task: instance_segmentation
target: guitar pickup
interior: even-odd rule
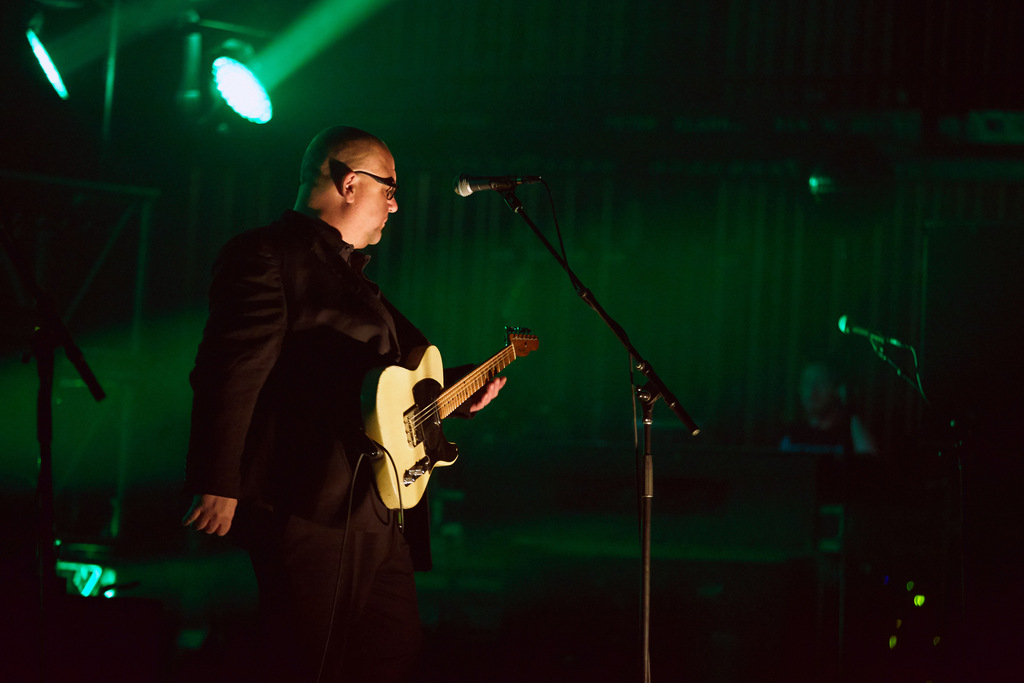
[[[410,448],[414,448],[422,442],[423,438],[423,429],[415,424],[415,420],[418,406],[414,405],[403,414],[403,419],[407,441]]]
[[[415,463],[414,465],[405,471],[403,479],[403,485],[408,486],[414,483],[422,476],[429,472],[430,461],[429,458],[423,458]]]
[[[419,411],[419,406],[415,404],[403,414],[403,420],[407,441],[410,448],[414,448],[424,441],[425,437],[424,425],[428,425],[433,428],[440,427],[441,419],[435,408],[425,419],[423,413],[427,411]]]

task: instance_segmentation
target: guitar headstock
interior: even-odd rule
[[[512,345],[517,358],[525,356],[539,347],[539,338],[535,335],[529,334],[530,328],[514,327],[506,327],[506,345]]]

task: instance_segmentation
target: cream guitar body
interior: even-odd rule
[[[381,498],[387,507],[395,510],[412,508],[422,499],[434,467],[451,465],[458,457],[458,447],[447,440],[442,431],[442,421],[516,358],[526,355],[539,346],[537,337],[514,330],[507,335],[507,345],[499,352],[450,387],[443,389],[443,365],[439,350],[433,346],[423,347],[409,357],[412,369],[390,365],[376,375],[368,376],[363,395],[373,397],[364,416],[364,432],[377,446],[377,455],[372,461],[377,487]]]

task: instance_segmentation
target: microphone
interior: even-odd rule
[[[854,334],[864,336],[874,340],[878,340],[895,347],[903,348],[908,346],[894,338],[888,338],[865,328],[855,326],[848,324],[848,316],[844,314],[838,319],[838,327],[841,332],[845,334]]]
[[[457,177],[453,183],[455,193],[463,197],[467,197],[475,192],[483,190],[508,191],[521,184],[533,184],[542,182],[541,176],[472,176],[463,174]]]

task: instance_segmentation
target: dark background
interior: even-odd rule
[[[385,138],[398,161],[400,210],[373,251],[371,275],[454,363],[481,361],[500,348],[504,324],[529,326],[542,340],[538,352],[510,367],[504,395],[479,420],[447,428],[464,457],[431,481],[436,570],[419,579],[428,643],[424,680],[629,680],[635,664],[639,583],[631,390],[627,355],[598,317],[580,302],[544,246],[494,192],[457,198],[450,185],[457,174],[541,174],[549,184],[571,265],[703,429],[694,439],[661,404],[656,407],[652,657],[656,678],[681,680],[826,679],[842,668],[852,680],[1000,680],[1018,666],[1021,441],[1020,282],[1024,204],[1024,88],[1019,80],[1024,7],[1007,1],[761,0],[658,2],[275,2],[268,0],[5,3],[0,206],[3,222],[48,290],[109,396],[96,404],[58,353],[54,456],[56,529],[65,559],[94,558],[134,584],[100,608],[90,601],[68,620],[85,643],[68,661],[78,675],[128,676],[172,680],[215,668],[243,639],[254,605],[246,561],[224,543],[185,534],[178,524],[190,395],[186,381],[203,323],[209,267],[222,241],[291,207],[304,145],[321,127],[347,122]],[[845,371],[852,403],[883,447],[882,458],[866,467],[849,510],[844,563],[818,545],[813,460],[774,451],[783,425],[798,415],[796,388],[801,366],[828,357]],[[4,572],[29,615],[36,469],[34,365],[20,362],[35,320],[33,303],[6,258],[0,260],[0,378]],[[281,77],[272,90],[274,119],[261,127],[205,106],[190,112],[181,107],[187,10],[236,27],[200,31],[208,50],[230,37],[247,40]],[[927,404],[861,337],[840,335],[835,322],[841,316],[916,347]],[[28,54],[22,27],[37,11],[71,96],[59,101]],[[517,191],[530,216],[557,243],[548,196],[537,184]],[[318,4],[329,9],[307,34],[284,44],[292,23]],[[301,65],[284,64],[320,36],[324,47]],[[114,6],[119,19],[112,81],[108,50]],[[908,607],[910,580],[929,597],[924,608]],[[810,175],[831,178],[834,192],[811,194]],[[910,353],[891,348],[891,360],[913,376]],[[148,645],[125,657],[128,634]]]

